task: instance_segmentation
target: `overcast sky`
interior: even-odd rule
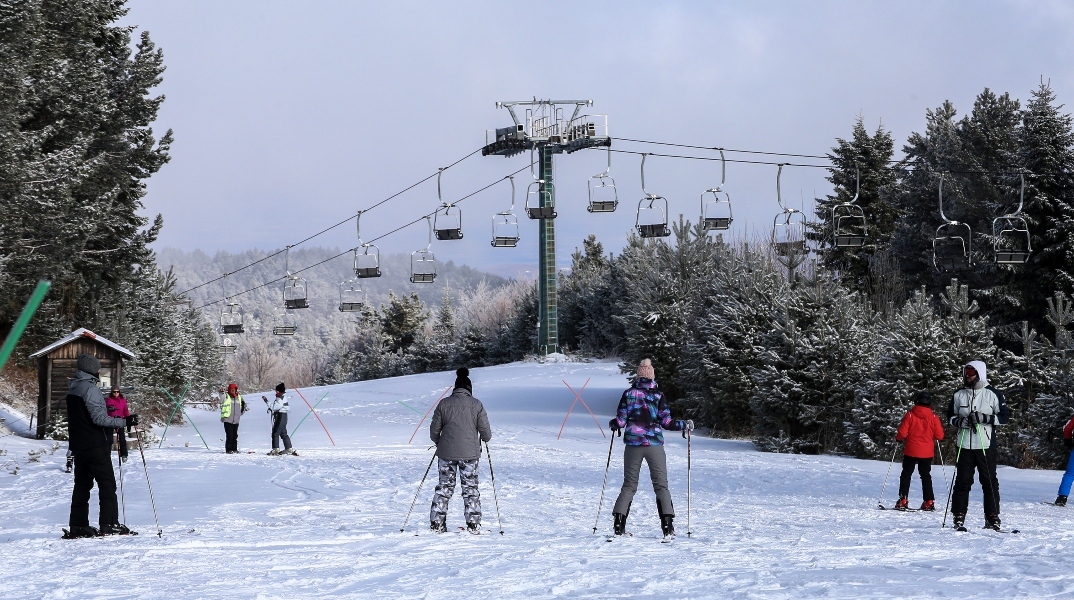
[[[280,248],[344,219],[484,145],[486,129],[510,125],[509,115],[494,102],[531,98],[593,99],[589,114],[608,114],[611,136],[731,148],[824,155],[861,114],[872,131],[882,122],[900,146],[911,131],[923,131],[925,112],[949,98],[964,115],[985,86],[1025,101],[1044,76],[1064,103],[1074,106],[1074,4],[1067,2],[521,2],[185,1],[132,0],[126,22],[148,31],[164,53],[167,70],[159,90],[166,95],[155,131],[175,130],[172,161],[149,181],[145,214],[163,213],[165,226],[157,246],[212,251]],[[603,170],[606,155],[591,151],[556,157],[559,263],[568,266],[570,252],[591,232],[616,252],[630,231],[641,192],[638,157],[613,154],[612,171],[623,201],[616,213],[595,215],[585,212],[587,178]],[[489,246],[491,216],[509,205],[510,188],[503,183],[462,203],[465,239],[432,244],[438,258],[510,274],[536,265],[536,225],[522,217],[522,242],[517,249],[494,249]],[[701,192],[719,182],[718,163],[651,158],[646,163],[647,188],[670,199],[671,214],[697,220]],[[734,202],[736,232],[766,233],[776,212],[775,166],[728,164],[726,187]],[[445,200],[463,196],[527,164],[529,155],[507,158],[475,156],[442,175]],[[435,179],[363,216],[363,238],[370,239],[437,206]],[[783,175],[783,192],[796,206],[830,190],[822,169],[788,168]],[[426,229],[417,225],[379,242],[385,252],[409,252],[425,245]],[[356,244],[353,221],[309,243],[346,249]],[[518,177],[520,206],[527,174]],[[647,149],[617,141],[615,148]]]

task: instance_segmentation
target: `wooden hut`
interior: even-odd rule
[[[29,356],[38,360],[38,377],[39,385],[37,438],[43,439],[50,423],[56,420],[66,420],[66,396],[68,388],[68,380],[74,376],[78,357],[83,354],[93,355],[101,362],[100,385],[106,390],[113,385],[120,385],[124,359],[134,359],[134,354],[125,348],[84,328],[80,328]]]

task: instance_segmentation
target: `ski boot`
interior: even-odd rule
[[[996,531],[1001,531],[1001,518],[997,515],[986,515],[985,522],[983,528],[992,529]]]
[[[1066,506],[1068,497],[1065,495],[1058,495],[1054,503],[1055,506],[1064,507]]]
[[[921,504],[920,511],[934,512],[936,509],[934,500],[926,500]]]
[[[467,532],[471,534],[477,535],[481,534],[480,523],[471,522],[467,524]]]
[[[272,456],[276,456],[282,454],[282,453],[279,449],[275,448],[272,448],[267,454],[267,455]]]
[[[68,457],[66,462],[65,471],[67,473],[71,473],[73,468],[73,458],[69,457]]]
[[[660,515],[661,528],[665,542],[675,538],[675,532],[673,524],[674,515]]]
[[[90,526],[72,526],[70,530],[64,529],[63,532],[63,539],[71,539],[97,537],[101,534],[97,529]]]
[[[431,521],[430,528],[432,532],[439,533],[444,533],[447,531],[446,524],[446,520],[440,520],[438,521]]]
[[[125,524],[110,524],[108,525],[103,525],[100,531],[100,535],[104,536],[111,535],[135,535],[135,532],[131,531]]]
[[[625,532],[626,523],[627,519],[627,515],[617,513],[613,515],[613,531],[614,535],[619,536],[623,535]]]
[[[900,496],[894,507],[894,510],[898,510],[903,511],[908,510],[908,498],[905,496]]]
[[[294,456],[298,456],[297,451],[296,452],[294,448],[289,448],[282,451],[282,454],[285,454]]]
[[[965,525],[965,519],[966,515],[964,514],[953,514],[953,524],[955,529],[961,531],[966,531]]]

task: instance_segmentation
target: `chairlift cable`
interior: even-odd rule
[[[437,173],[432,174],[391,195],[359,212],[367,212],[405,193],[437,176],[442,171],[455,166],[480,152],[481,147],[445,167],[438,169]],[[275,252],[226,274],[194,286],[177,294],[181,296],[187,293],[218,281],[229,275],[239,272],[279,255],[287,249]],[[291,247],[300,245],[324,234],[356,218],[357,214],[345,219],[305,238],[289,246]]]
[[[456,200],[452,204],[458,203],[489,189],[510,177],[518,174],[530,168],[529,164],[511,173],[507,176],[501,177],[489,184]],[[436,211],[432,211],[377,237],[372,239],[367,243],[372,243],[394,234],[427,218],[431,218]],[[355,248],[350,248],[338,254],[295,271],[291,274],[296,275],[324,264],[353,252]],[[243,295],[274,284],[287,279],[285,275],[231,295],[232,298]],[[223,300],[217,300],[198,306],[199,310],[219,303]]]

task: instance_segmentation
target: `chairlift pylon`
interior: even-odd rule
[[[611,164],[611,150],[610,145],[607,150],[607,167],[605,171],[589,178],[588,185],[588,198],[589,202],[587,210],[591,213],[609,213],[615,211],[619,202],[614,179],[610,176]]]
[[[307,289],[307,283],[305,279],[292,274],[289,269],[289,249],[293,246],[287,246],[285,250],[285,266],[286,278],[283,291],[284,305],[285,309],[304,309],[309,308]]]
[[[441,185],[441,176],[445,168],[440,168],[437,175],[438,198],[441,204],[434,212],[433,221],[433,227],[436,239],[441,241],[450,240],[458,240],[463,238],[461,214],[461,210],[453,204],[445,203],[442,198]]]
[[[664,197],[648,192],[645,185],[644,170],[645,161],[648,154],[643,154],[641,162],[641,186],[645,197],[639,201],[635,227],[642,238],[669,237],[671,232],[668,227],[668,201]],[[643,206],[647,201],[649,206]]]
[[[862,208],[855,204],[860,194],[860,168],[855,162],[856,174],[856,189],[855,196],[848,202],[835,205],[832,209],[833,237],[833,243],[836,248],[859,248],[863,246],[867,237],[867,222]]]
[[[366,293],[361,287],[359,280],[355,278],[340,283],[340,299],[338,309],[341,312],[357,312],[361,311],[366,301]]]
[[[274,314],[274,318],[272,334],[278,336],[291,336],[295,334],[297,329],[295,317],[290,310],[282,307],[276,307]]]
[[[554,204],[554,184],[543,179],[534,171],[535,160],[534,155],[535,150],[531,149],[531,159],[530,170],[534,180],[527,188],[525,206],[528,217],[535,220],[546,219],[555,219],[557,215]]]
[[[380,249],[375,244],[363,242],[360,232],[360,218],[363,211],[358,211],[356,218],[356,225],[358,241],[358,245],[354,251],[354,273],[357,278],[373,278],[381,276],[380,261]],[[363,250],[360,254],[358,251],[359,247]]]
[[[492,238],[491,245],[495,248],[511,248],[516,247],[520,239],[520,235],[517,217],[514,213],[515,199],[515,187],[513,176],[508,176],[511,186],[511,204],[509,210],[495,214],[492,219]]]
[[[436,275],[435,255],[430,251],[434,228],[432,220],[427,216],[426,220],[429,226],[429,241],[426,247],[418,250],[412,253],[411,262],[411,274],[410,281],[415,284],[420,283],[430,283],[434,282]]]
[[[782,210],[774,217],[772,233],[772,245],[777,254],[784,257],[798,257],[808,253],[805,235],[806,217],[801,211],[784,205],[781,195],[781,177],[782,169],[785,164],[781,162],[778,166],[777,177],[777,202]]]
[[[993,220],[993,247],[994,259],[997,264],[1007,264],[1018,265],[1027,263],[1032,252],[1031,243],[1031,237],[1026,220],[1021,215],[1024,202],[1024,195],[1025,181],[1024,173],[1020,173],[1021,182],[1018,207],[1014,212],[1000,216]]]
[[[944,173],[941,171],[939,186],[939,205],[940,215],[944,222],[936,230],[933,241],[933,264],[940,271],[951,271],[969,269],[972,265],[972,228],[967,224],[947,218],[943,209],[943,193]]]
[[[719,148],[721,159],[721,184],[702,193],[701,198],[701,223],[704,231],[721,231],[729,229],[733,219],[729,194],[723,189],[726,179],[726,162],[723,149]]]

